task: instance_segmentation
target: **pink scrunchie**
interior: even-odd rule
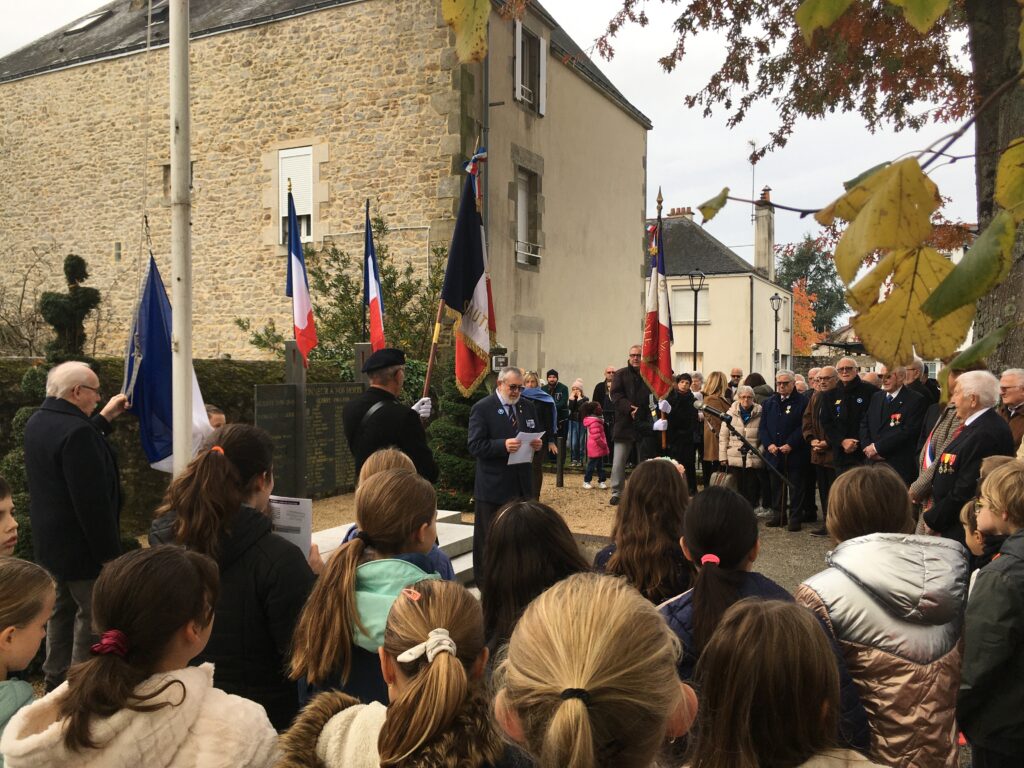
[[[717,565],[721,564],[720,563],[720,559],[717,555],[711,554],[706,554],[701,557],[701,564],[704,565],[710,563]]]
[[[98,655],[102,655],[113,654],[122,658],[126,656],[129,647],[127,638],[123,632],[113,629],[103,632],[98,643],[91,645],[91,653]]]

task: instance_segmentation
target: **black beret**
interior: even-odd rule
[[[547,377],[553,376],[558,377],[558,371],[554,369],[549,369],[546,374],[546,378]]]
[[[405,365],[406,361],[404,351],[394,348],[384,348],[371,354],[366,360],[362,368],[362,372],[366,373],[385,368],[398,365]]]

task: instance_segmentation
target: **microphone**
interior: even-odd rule
[[[706,405],[703,400],[695,403],[695,409],[705,411],[727,423],[731,423],[733,417],[729,414],[707,405]]]

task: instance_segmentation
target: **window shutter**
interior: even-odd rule
[[[279,211],[281,217],[286,217],[288,213],[287,203],[288,183],[290,177],[292,185],[292,192],[295,203],[297,216],[312,215],[312,156],[311,147],[300,147],[284,150],[280,150],[279,155]]]
[[[523,69],[523,31],[521,21],[517,20],[514,23],[514,99],[518,101],[522,101]]]
[[[549,42],[547,38],[539,37],[539,77],[537,103],[538,114],[542,116],[546,113],[547,64],[549,48]]]

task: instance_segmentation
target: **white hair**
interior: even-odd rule
[[[92,369],[85,363],[77,361],[71,361],[57,365],[48,372],[46,383],[46,396],[51,397],[63,398],[76,386],[88,384]]]
[[[923,374],[924,370],[924,365],[923,361],[919,358],[914,358],[911,363],[907,364],[904,368],[909,369],[913,369]]]
[[[962,395],[972,395],[977,397],[980,407],[986,408],[995,406],[999,398],[999,381],[990,371],[967,371],[957,378],[956,385]]]
[[[1014,376],[1018,378],[1024,378],[1024,368],[1009,368],[1002,372],[1001,376]]]
[[[512,366],[508,366],[500,369],[497,379],[498,383],[503,383],[508,376],[512,374],[522,377],[523,373],[520,368]]]
[[[690,375],[691,375],[691,379],[698,379],[703,382],[704,378],[703,374],[699,371],[692,371]]]
[[[792,370],[784,369],[778,371],[775,376],[776,379],[781,376],[788,376],[791,380],[796,381],[796,375]]]
[[[736,391],[736,396],[737,398],[741,396],[746,395],[754,396],[754,392],[753,388],[747,385],[740,385]]]

